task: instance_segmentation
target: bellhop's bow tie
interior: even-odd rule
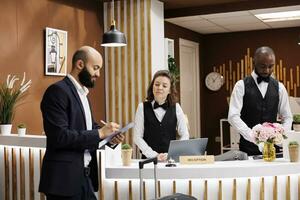
[[[257,82],[259,85],[262,81],[266,82],[269,82],[270,78],[269,76],[267,77],[258,76],[257,78]]]
[[[154,104],[154,109],[161,107],[162,108],[166,110],[168,107],[168,103],[167,102],[160,105],[156,102]]]

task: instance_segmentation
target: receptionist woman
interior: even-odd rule
[[[189,139],[189,134],[183,111],[177,102],[176,90],[171,76],[168,70],[160,70],[155,73],[153,78],[147,91],[147,96],[146,101],[139,104],[135,116],[134,139],[135,144],[138,146],[142,153],[142,158],[148,158],[157,156],[159,161],[165,161],[167,158],[167,154],[170,142],[172,140],[176,140],[176,134],[178,131],[179,139],[182,140]]]

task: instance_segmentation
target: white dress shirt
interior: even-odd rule
[[[143,138],[144,134],[144,112],[143,103],[140,103],[138,106],[135,117],[134,135],[134,139],[133,137],[135,143],[146,157],[154,157],[158,155],[158,153],[151,148],[146,142]],[[176,107],[177,127],[178,133],[180,137],[180,140],[188,140],[189,138],[189,134],[184,114],[182,109],[178,103],[176,103]],[[167,111],[160,107],[153,110],[157,119],[161,122],[166,112]],[[151,101],[153,107],[155,101]]]
[[[89,104],[87,97],[89,90],[84,86],[82,87],[76,80],[72,75],[68,74],[67,76],[71,81],[75,87],[77,91],[79,96],[84,110],[86,125],[86,130],[92,130],[92,121],[91,112]],[[91,156],[89,151],[86,149],[84,153],[84,167],[87,167],[91,160]]]
[[[245,88],[243,80],[239,80],[235,85],[231,94],[229,110],[228,116],[228,120],[231,125],[247,140],[251,142],[255,142],[253,140],[252,127],[248,127],[245,122],[241,118],[241,112],[243,105],[243,97],[245,93]],[[279,82],[279,96],[278,113],[282,121],[282,124],[285,130],[286,131],[290,130],[293,121],[292,114],[290,108],[289,100],[288,95],[286,89],[283,84]],[[257,86],[263,97],[265,96],[267,89],[269,83],[263,81],[258,85],[257,80],[258,75],[253,71],[251,74]]]

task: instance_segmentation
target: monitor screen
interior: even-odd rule
[[[206,148],[208,140],[208,138],[196,138],[198,139],[182,140],[171,140],[170,145],[168,151],[168,159],[172,158],[174,160],[177,162],[179,162],[179,156],[190,155],[204,155]]]

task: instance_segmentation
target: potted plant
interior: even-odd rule
[[[17,128],[18,134],[20,136],[25,136],[26,134],[26,125],[23,123],[22,123],[17,126],[18,130]]]
[[[172,83],[176,86],[174,87],[177,87],[177,83],[178,83],[180,79],[180,75],[179,68],[177,66],[175,62],[175,59],[169,55],[168,56],[168,67],[171,75],[174,82]]]
[[[295,131],[299,132],[300,130],[300,114],[294,114],[293,117],[293,127],[294,131]]]
[[[23,78],[21,83],[18,85],[14,84],[20,79],[15,75],[11,76],[12,75],[8,75],[5,83],[1,83],[0,86],[0,126],[1,134],[6,135],[10,134],[12,125],[11,123],[14,115],[14,110],[17,103],[23,96],[25,91],[31,86],[31,80],[30,80],[26,82],[25,79],[25,71],[23,77]]]
[[[298,162],[299,156],[299,145],[297,141],[292,141],[290,142],[289,143],[289,153],[290,161],[293,162]]]
[[[132,154],[132,148],[130,144],[122,144],[121,148],[121,152],[122,162],[124,166],[129,166],[131,162]]]

